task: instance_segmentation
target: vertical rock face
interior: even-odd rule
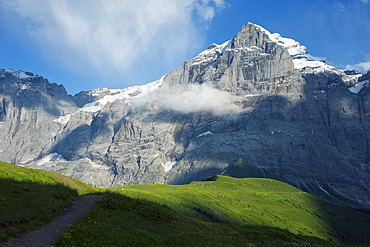
[[[1,137],[0,150],[1,159],[7,161],[14,163],[25,163],[36,159],[41,156],[44,152],[48,152],[51,148],[53,139],[59,129],[58,125],[52,121],[58,116],[77,110],[70,96],[68,96],[63,86],[55,84],[50,84],[47,80],[42,77],[33,75],[32,73],[5,69],[0,69],[0,133]]]
[[[234,93],[238,95],[257,94],[262,92],[285,93],[292,91],[290,87],[299,87],[302,82],[299,72],[294,70],[294,66],[292,58],[286,49],[270,39],[264,29],[248,22],[241,30],[231,41],[227,42],[220,46],[213,45],[196,57],[182,64],[178,70],[170,72],[165,78],[164,83],[171,85],[186,85],[194,83],[203,84],[209,84],[216,88]]]
[[[1,70],[0,86],[1,94],[0,114],[2,137],[0,159],[10,162],[57,171],[100,187],[116,186],[137,183],[164,183],[175,184],[186,183],[216,174],[226,174],[238,177],[266,177],[278,179],[335,202],[357,207],[370,207],[370,149],[369,145],[370,125],[370,86],[368,73],[342,72],[307,54],[307,50],[297,42],[271,33],[256,25],[247,23],[233,39],[221,45],[214,44],[194,58],[185,62],[176,70],[170,72],[160,80],[144,86],[118,90],[103,88],[77,94],[73,98],[67,95],[63,87],[48,83],[44,78],[18,71]]]

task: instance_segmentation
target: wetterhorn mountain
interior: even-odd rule
[[[63,86],[49,83],[46,79],[28,72],[0,68],[0,160],[17,164],[60,172],[96,186],[105,187],[141,183],[158,183],[179,184],[201,179],[211,175],[222,174],[238,177],[267,177],[287,182],[304,190],[336,202],[356,207],[370,207],[370,72],[341,71],[308,54],[307,49],[296,41],[273,34],[259,26],[247,23],[233,39],[221,45],[214,44],[191,60],[184,62],[177,70],[169,72],[159,80],[146,85],[122,89],[102,88],[69,96]]]

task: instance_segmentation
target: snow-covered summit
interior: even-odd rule
[[[130,105],[130,99],[144,96],[158,89],[162,85],[165,75],[158,80],[141,86],[136,86],[130,87],[123,89],[111,89],[104,87],[92,90],[87,93],[92,96],[97,98],[97,100],[86,104],[75,112],[71,114],[60,116],[52,121],[62,124],[67,124],[70,120],[73,115],[79,112],[98,112],[104,108],[107,104],[118,100],[122,102],[127,105]]]
[[[353,93],[359,93],[362,89],[366,87],[370,84],[369,80],[358,81],[363,74],[363,73],[354,71],[345,73],[345,71],[342,71],[333,66],[326,64],[324,60],[320,58],[308,54],[307,48],[296,41],[292,39],[288,38],[281,37],[280,33],[274,33],[272,34],[267,30],[260,26],[256,25],[269,37],[269,39],[286,48],[293,60],[294,66],[302,73],[333,73],[339,75],[348,87],[349,91]]]
[[[200,53],[190,61],[192,61],[192,66],[201,64],[202,63],[207,62],[211,62],[215,60],[219,55],[221,55],[230,42],[230,40],[229,40],[219,45],[214,43],[212,44],[205,50]]]
[[[0,77],[4,77],[8,74],[10,74],[14,76],[14,77],[18,77],[20,79],[25,79],[35,77],[37,76],[30,72],[20,71],[22,70],[16,70],[5,68],[0,68]]]
[[[278,33],[270,33],[269,31],[258,25],[255,25],[268,36],[270,40],[276,42],[277,44],[286,48],[291,56],[292,57],[295,68],[301,71],[301,72],[305,72],[305,69],[310,69],[309,71],[314,73],[328,71],[336,71],[336,68],[325,63],[323,59],[309,55],[306,47],[293,39],[283,37]]]
[[[98,96],[102,93],[106,94],[97,100],[93,102],[86,104],[79,110],[89,112],[96,112],[101,110],[104,106],[110,102],[113,102],[117,100],[126,100],[129,105],[129,100],[136,97],[141,97],[147,95],[152,92],[158,89],[162,84],[165,76],[162,76],[159,80],[140,86],[136,86],[130,87],[123,89],[118,89],[100,88],[92,91],[91,95]]]
[[[282,37],[279,33],[272,33],[260,26],[252,23],[246,23],[248,24],[252,24],[258,28],[262,31],[268,36],[270,40],[287,49],[291,57],[292,57],[295,68],[299,70],[303,73],[318,73],[328,71],[338,73],[338,69],[332,66],[327,64],[322,58],[312,56],[308,52],[307,48],[294,39]],[[203,51],[191,60],[191,66],[198,65],[211,62],[217,59],[224,51],[231,41],[229,40],[220,45],[216,44],[210,45],[207,49]],[[244,49],[256,50],[258,47],[244,47]]]

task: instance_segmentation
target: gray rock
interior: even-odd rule
[[[58,85],[54,83],[50,83],[44,78],[39,76],[35,76],[31,73],[5,69],[0,69],[0,133],[1,137],[0,150],[0,156],[2,160],[14,163],[26,163],[40,157],[43,153],[47,153],[53,145],[53,140],[60,127],[52,120],[57,117],[77,110],[71,96],[67,95],[66,91],[62,85]]]
[[[0,79],[1,99],[0,111],[2,136],[0,158],[5,161],[56,171],[100,187],[119,186],[129,184],[157,183],[180,184],[202,179],[215,174],[226,174],[237,177],[266,177],[280,180],[332,201],[354,207],[370,207],[370,149],[369,145],[370,125],[369,87],[364,87],[356,94],[346,88],[367,79],[367,74],[347,80],[349,75],[334,68],[328,70],[306,67],[300,70],[295,69],[293,59],[285,47],[270,39],[266,32],[258,26],[248,23],[234,38],[223,46],[211,45],[208,49],[165,76],[161,88],[135,101],[130,98],[116,100],[94,110],[86,110],[82,106],[119,92],[99,89],[78,94],[72,99],[61,87],[34,76],[28,78],[30,90],[21,91],[24,80],[14,76],[15,72],[8,74],[3,71]],[[190,101],[198,102],[203,89],[220,97],[230,97],[225,102],[215,107],[226,108],[218,114],[210,110],[188,109],[171,107],[178,100],[191,95]],[[229,105],[236,107],[240,111],[230,111]],[[17,93],[24,93],[24,97],[18,98]],[[132,92],[129,97],[139,96]]]

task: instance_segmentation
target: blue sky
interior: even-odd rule
[[[261,25],[272,33],[277,32],[283,36],[295,39],[307,47],[310,54],[324,59],[329,63],[341,69],[355,69],[365,71],[370,69],[370,0],[205,0],[47,0],[0,0],[0,67],[29,71],[46,77],[49,81],[64,85],[70,94],[106,86],[112,88],[124,88],[129,86],[140,85],[159,79],[162,75],[176,68],[183,62],[193,57],[213,43],[221,43],[232,38],[246,22],[251,22]]]

